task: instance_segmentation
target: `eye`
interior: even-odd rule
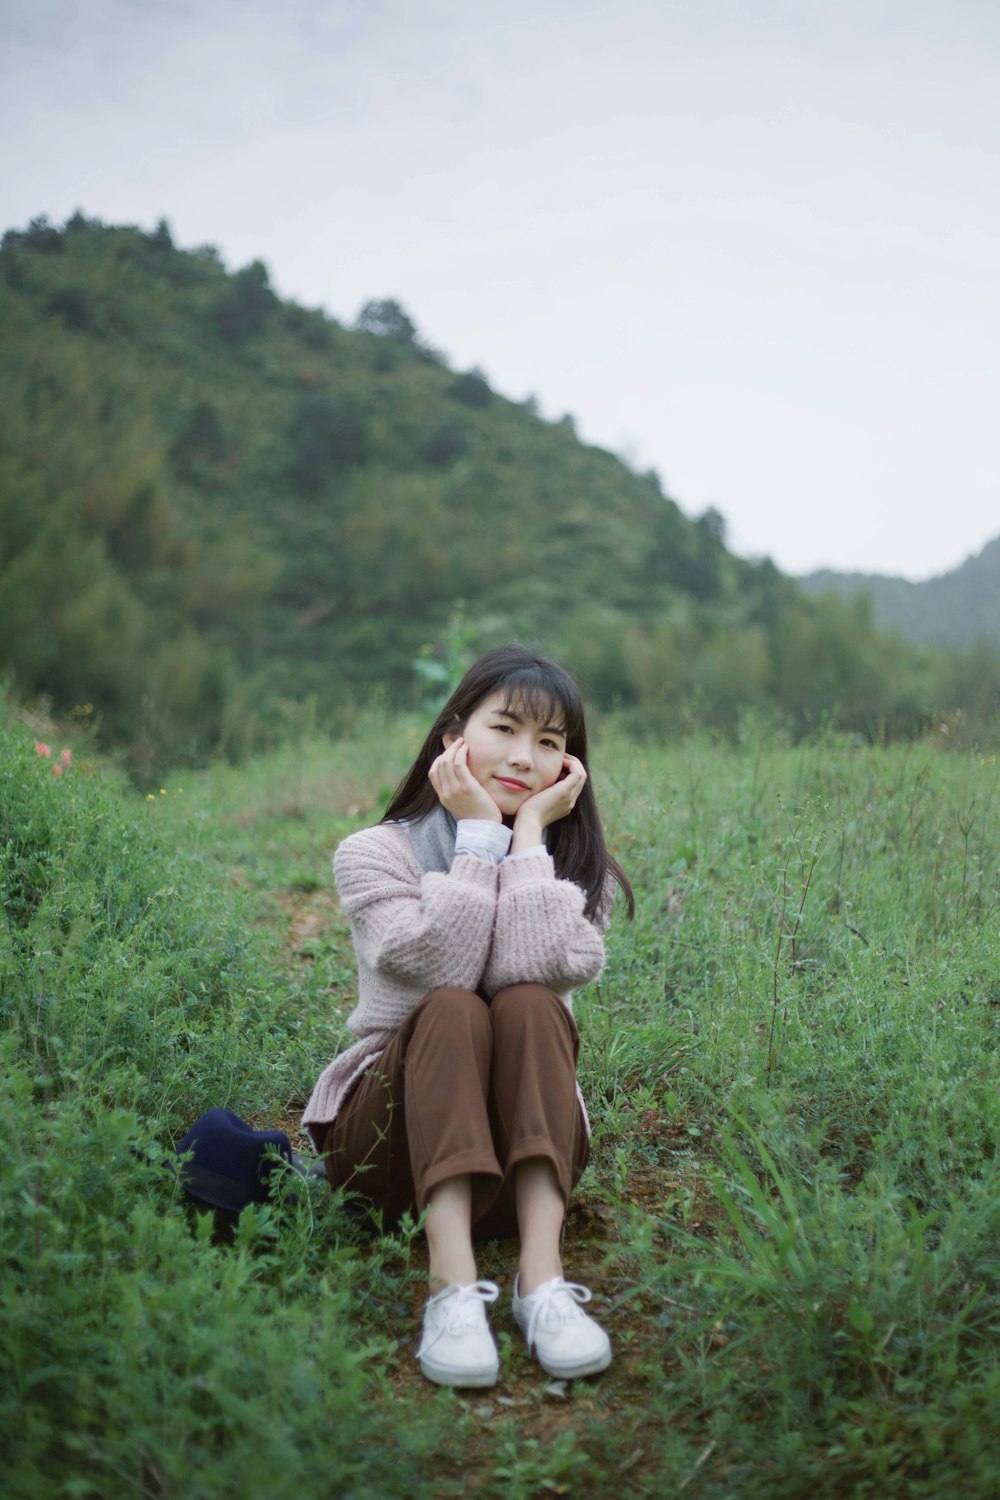
[[[541,742],[544,747],[549,749],[558,750],[560,747],[553,739],[543,739]]]
[[[497,724],[492,727],[497,731],[503,734],[508,734],[513,733],[512,727],[504,724]]]

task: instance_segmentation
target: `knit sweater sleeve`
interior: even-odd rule
[[[469,855],[456,855],[449,873],[422,872],[396,829],[380,824],[346,839],[334,855],[334,872],[342,907],[351,921],[359,963],[379,975],[426,992],[443,984],[476,988],[481,979],[491,940],[496,906],[498,870],[490,861]]]
[[[494,939],[483,983],[491,994],[510,984],[529,982],[541,983],[561,994],[597,979],[602,970],[605,956],[603,939],[604,915],[596,924],[584,916],[585,894],[576,884],[556,877],[552,858],[544,849],[501,863]]]

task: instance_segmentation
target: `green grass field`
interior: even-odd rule
[[[324,1187],[243,1215],[231,1238],[184,1203],[172,1166],[172,1144],[201,1110],[216,1103],[291,1131],[317,1071],[341,1044],[353,998],[350,938],[330,888],[329,855],[344,834],[372,820],[416,747],[417,725],[369,719],[343,744],[308,739],[243,767],[186,773],[138,793],[74,744],[75,762],[57,777],[22,723],[0,730],[0,1004],[2,1011],[0,1202],[0,1489],[12,1497],[282,1500],[286,1497],[768,1496],[993,1496],[1000,1492],[1000,907],[1000,772],[993,746],[955,750],[944,739],[875,749],[832,738],[793,748],[748,729],[736,750],[695,738],[670,748],[639,747],[609,729],[599,741],[594,771],[611,842],[638,889],[637,921],[613,923],[605,977],[577,998],[583,1085],[595,1127],[593,1158],[567,1223],[566,1271],[590,1283],[617,1354],[607,1375],[566,1388],[545,1380],[520,1347],[505,1294],[494,1319],[505,1371],[495,1390],[463,1394],[427,1386],[413,1359],[425,1264],[419,1232],[367,1239]],[[515,1252],[509,1243],[484,1248],[480,1269],[511,1288]]]

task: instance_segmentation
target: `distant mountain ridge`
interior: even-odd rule
[[[1000,641],[1000,535],[951,572],[917,583],[898,577],[877,574],[845,573],[824,569],[799,578],[800,585],[815,596],[830,592],[849,599],[867,590],[871,597],[876,627],[896,631],[914,643],[930,642],[957,648],[969,647],[981,640]]]

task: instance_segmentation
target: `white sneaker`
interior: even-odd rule
[[[515,1319],[525,1335],[528,1346],[546,1372],[556,1377],[571,1379],[600,1372],[610,1364],[612,1356],[610,1341],[604,1330],[582,1310],[581,1305],[591,1299],[591,1292],[582,1285],[566,1282],[560,1275],[542,1284],[530,1295],[522,1298],[519,1294],[519,1277],[514,1281],[513,1310]]]
[[[499,1295],[499,1287],[491,1281],[479,1281],[467,1286],[452,1284],[429,1299],[424,1309],[423,1334],[417,1355],[423,1374],[438,1385],[481,1387],[495,1384],[499,1373],[499,1358],[486,1318],[486,1304],[496,1301]]]

